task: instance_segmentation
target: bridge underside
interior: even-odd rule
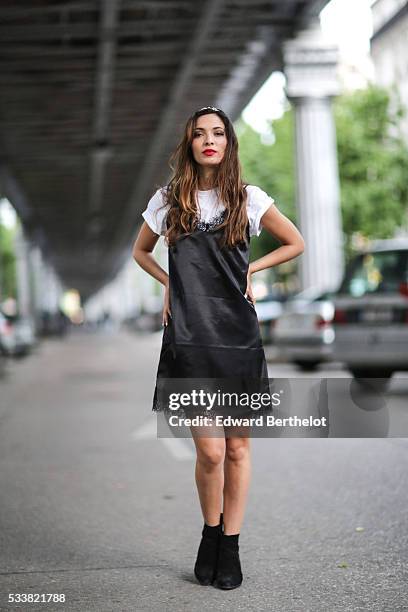
[[[208,0],[201,2],[186,0],[39,0],[3,0],[0,14],[0,192],[9,198],[20,215],[28,236],[40,246],[65,284],[78,288],[85,299],[114,276],[130,252],[129,247],[147,200],[155,188],[167,180],[169,172],[168,159],[188,116],[198,107],[214,104],[221,106],[234,121],[273,70],[282,68],[282,44],[318,14],[327,1],[299,0]]]

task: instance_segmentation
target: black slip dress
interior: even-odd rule
[[[224,229],[217,227],[223,222],[226,209],[207,222],[199,220],[193,233],[180,236],[175,245],[168,248],[169,291],[171,316],[168,325],[164,327],[152,410],[174,414],[158,391],[159,383],[171,379],[200,379],[213,380],[217,389],[224,382],[223,388],[243,393],[256,392],[269,393],[268,372],[255,306],[245,297],[249,259],[249,246],[250,240],[249,221],[246,228],[246,240],[232,248],[227,246],[221,248],[219,244],[220,237]],[[271,403],[264,402],[262,408],[241,410],[241,415],[254,416],[271,410]],[[193,412],[180,408],[179,413],[190,416]],[[208,414],[208,410],[195,409],[194,414]]]

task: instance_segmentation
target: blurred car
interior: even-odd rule
[[[10,332],[9,325],[9,324],[6,318],[2,313],[0,310],[0,354],[4,356],[5,355],[7,355],[7,337]]]
[[[35,344],[36,339],[34,325],[30,318],[17,315],[6,315],[0,312],[0,347],[3,354],[11,356],[21,356],[27,354]]]
[[[334,332],[332,324],[334,309],[332,301],[332,294],[319,292],[313,289],[307,289],[287,301],[281,314],[276,321],[273,332],[274,342],[279,352],[279,356],[290,362],[294,363],[303,370],[313,370],[322,362],[332,359],[332,350],[334,338]]]
[[[38,332],[42,336],[57,336],[61,337],[65,335],[72,326],[71,320],[67,316],[59,307],[56,311],[43,310],[40,314],[40,323]]]
[[[14,345],[13,336],[13,325],[0,310],[0,352],[4,355],[8,355],[10,352],[10,348]]]
[[[162,324],[162,307],[160,310],[142,313],[135,318],[133,322],[133,329],[139,332],[155,332],[159,331],[163,329]]]
[[[363,379],[373,377],[387,381],[396,370],[408,370],[408,239],[379,240],[369,249],[355,257],[347,268],[343,282],[334,299],[334,327],[335,331],[334,358],[344,362],[356,379]]]
[[[255,308],[258,319],[261,336],[263,344],[270,344],[273,340],[273,336],[272,332],[275,322],[282,312],[283,303],[286,298],[280,294],[270,293],[265,296],[256,300],[255,304]]]

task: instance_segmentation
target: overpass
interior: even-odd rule
[[[299,221],[307,242],[326,237],[318,256],[305,254],[302,273],[304,285],[333,282],[333,271],[340,263],[337,169],[335,161],[335,144],[330,111],[330,97],[337,92],[334,78],[335,50],[321,41],[314,25],[327,0],[209,0],[198,2],[187,0],[3,0],[0,15],[0,192],[10,200],[21,218],[26,240],[38,247],[64,285],[76,287],[85,300],[116,275],[130,253],[130,245],[136,233],[140,215],[154,189],[168,180],[168,159],[188,116],[197,107],[216,104],[235,120],[273,70],[285,70],[288,80],[287,93],[297,107],[297,151]],[[316,162],[324,156],[323,166]]]

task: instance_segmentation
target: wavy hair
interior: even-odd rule
[[[246,207],[247,193],[245,188],[247,184],[242,181],[241,165],[238,156],[238,141],[232,123],[223,111],[214,107],[204,107],[191,115],[187,121],[181,140],[170,157],[169,162],[173,175],[166,188],[162,189],[164,206],[169,206],[167,214],[168,225],[165,235],[166,245],[173,246],[179,237],[190,234],[195,230],[198,219],[198,206],[197,195],[199,174],[198,165],[194,158],[191,145],[197,120],[201,115],[214,113],[218,115],[224,124],[227,142],[223,159],[217,167],[214,186],[219,199],[224,205],[226,210],[224,219],[218,227],[224,229],[220,243],[221,247],[227,246],[232,247],[239,243],[246,241],[246,230],[248,219]]]

